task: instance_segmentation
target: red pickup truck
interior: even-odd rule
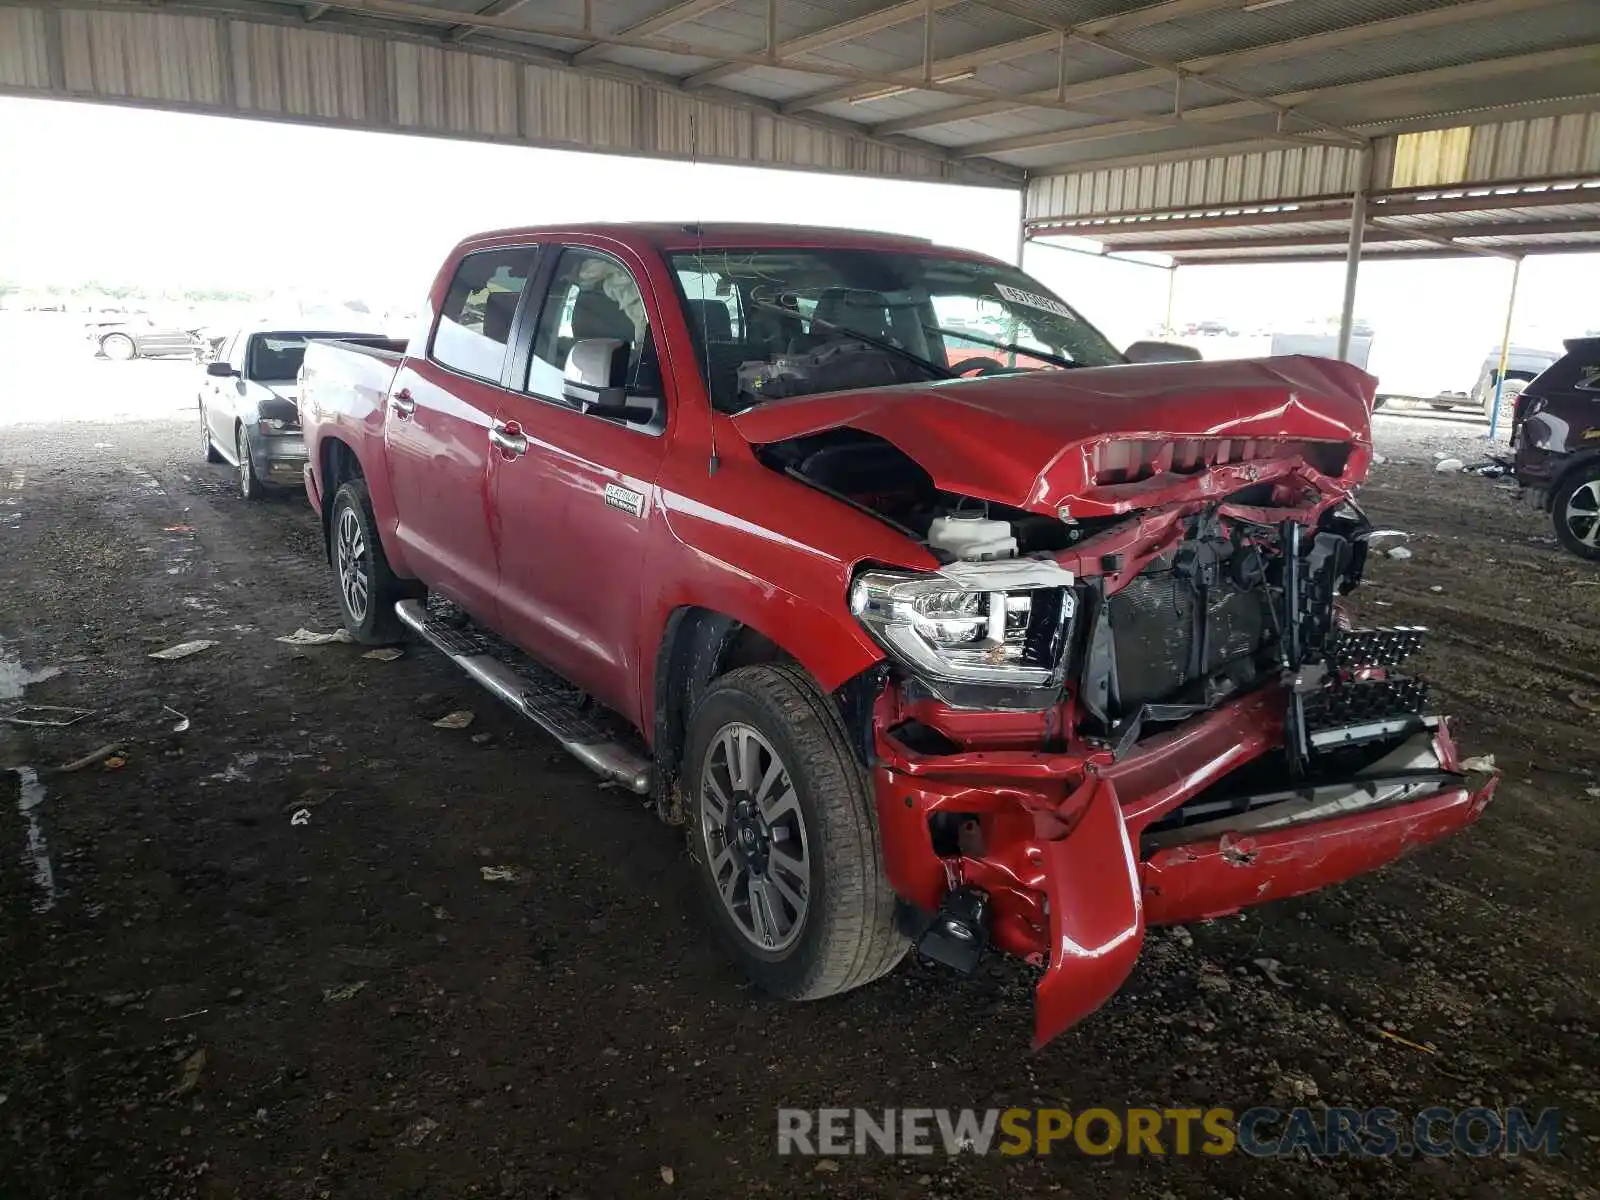
[[[305,356],[301,395],[310,500],[321,513],[345,622],[360,641],[393,641],[407,625],[602,774],[650,797],[662,816],[682,824],[715,928],[756,983],[793,1000],[831,995],[883,976],[910,947],[964,971],[991,945],[1041,966],[1035,1033],[1041,1043],[1097,1008],[1129,974],[1148,926],[1203,919],[1345,879],[1470,824],[1491,796],[1468,782],[1443,719],[1428,712],[1426,684],[1399,672],[1422,629],[1348,629],[1337,602],[1361,578],[1370,526],[1353,497],[1368,470],[1374,380],[1347,364],[1312,358],[1132,363],[1051,290],[1007,264],[918,240],[826,230],[748,226],[615,225],[505,231],[467,239],[445,261],[410,345],[314,343]]]

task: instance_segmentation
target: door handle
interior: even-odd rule
[[[527,452],[528,441],[519,423],[514,421],[503,423],[495,422],[489,432],[489,442],[500,451],[502,459],[510,461],[520,457]]]
[[[414,412],[416,403],[408,388],[402,388],[391,395],[391,403],[399,416],[408,416]]]

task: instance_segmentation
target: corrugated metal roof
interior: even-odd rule
[[[578,78],[572,99],[615,95],[640,106],[632,121],[638,153],[659,110],[716,105],[731,127],[750,129],[758,119],[791,132],[769,144],[801,146],[802,166],[816,161],[815,139],[838,141],[822,158],[913,163],[916,177],[1014,177],[1016,171],[1072,170],[1088,162],[1189,152],[1246,141],[1294,145],[1320,141],[1350,145],[1399,125],[1450,124],[1453,115],[1600,92],[1600,0],[1291,0],[1249,12],[1236,0],[782,0],[774,10],[780,62],[768,61],[768,0],[414,0],[381,12],[361,0],[166,0],[158,6],[124,0],[12,0],[0,5],[0,86],[42,94],[68,94],[227,110],[233,107],[218,22],[246,30],[245,43],[280,48],[288,61],[273,69],[264,50],[244,50],[251,110],[387,127],[402,100],[421,128],[471,128],[470,136],[527,138],[529,129],[507,132],[506,80],[526,91],[523,65],[537,57]],[[1185,83],[1184,110],[1219,108],[1182,126],[1117,124],[1171,110],[1173,64],[1241,54],[1215,67],[1215,80]],[[1327,126],[1275,122],[1271,97],[1288,97]],[[52,78],[48,47],[59,31],[77,81]],[[1052,142],[1042,133],[1080,128],[1086,120],[1108,126],[1103,136]],[[939,75],[939,62],[981,51],[980,65]],[[931,19],[934,82],[917,82]],[[897,118],[902,126],[888,144],[870,131]],[[848,100],[903,87],[916,91],[856,104]],[[1487,59],[1517,59],[1515,71],[1480,67]],[[903,118],[949,109],[943,124]],[[1052,98],[1064,64],[1068,99]],[[1064,54],[1048,44],[1054,30],[1065,31]],[[1460,11],[1460,20],[1434,20],[1437,11]],[[584,124],[572,113],[554,124]]]

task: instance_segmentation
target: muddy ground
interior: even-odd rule
[[[1469,753],[1493,753],[1505,773],[1501,793],[1476,829],[1353,884],[1179,933],[1155,932],[1133,980],[1104,1010],[1034,1055],[1027,976],[1001,964],[966,982],[912,962],[870,989],[810,1006],[782,1007],[748,992],[705,935],[679,841],[623,793],[608,789],[426,650],[374,662],[349,645],[291,648],[275,636],[337,624],[314,521],[300,496],[247,506],[197,457],[198,431],[186,416],[134,424],[0,427],[0,698],[42,667],[61,671],[26,688],[26,700],[96,710],[70,729],[0,729],[0,767],[34,767],[39,784],[0,772],[0,1197],[1132,1196],[1136,1197],[1589,1195],[1600,1139],[1596,853],[1600,816],[1593,748],[1600,701],[1600,572],[1555,550],[1546,524],[1485,478],[1433,472],[1432,445],[1482,449],[1468,423],[1381,414],[1379,445],[1390,454],[1364,495],[1377,521],[1415,531],[1410,561],[1378,560],[1356,606],[1371,623],[1424,622],[1436,631],[1424,664]],[[1565,1111],[1563,1154],[1554,1160],[1283,1161],[1123,1158],[794,1160],[775,1155],[776,1106],[1281,1105],[1299,1100],[1352,1107],[1557,1106]],[[45,770],[108,745],[120,762],[47,778]],[[219,644],[179,663],[150,661],[149,652],[196,637]],[[477,713],[464,731],[431,724],[458,708]]]

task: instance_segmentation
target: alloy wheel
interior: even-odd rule
[[[1563,516],[1568,529],[1576,540],[1587,547],[1600,548],[1600,480],[1591,480],[1576,487],[1568,498]]]
[[[339,514],[336,531],[336,567],[342,597],[350,617],[357,625],[365,620],[369,605],[370,583],[368,575],[367,550],[360,522],[354,510],[346,506]]]
[[[811,864],[805,821],[791,775],[770,742],[757,729],[742,723],[729,723],[714,736],[702,770],[699,791],[699,813],[709,869],[721,901],[742,936],[761,951],[773,953],[787,949],[801,934],[810,902]]]

